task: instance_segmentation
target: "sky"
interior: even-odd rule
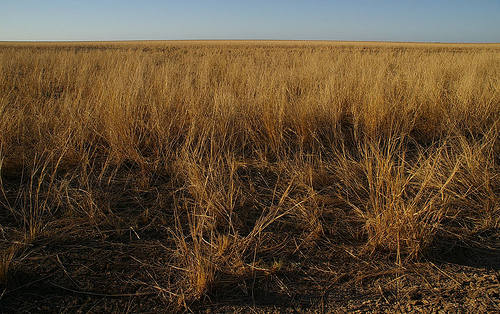
[[[297,40],[416,41],[449,42],[500,42],[500,0],[331,0],[191,0],[43,0],[0,0],[0,41],[11,40],[165,40],[196,39],[268,39]]]

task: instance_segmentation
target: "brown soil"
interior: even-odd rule
[[[256,273],[249,277],[232,278],[228,275],[220,274],[217,283],[201,301],[195,304],[186,304],[190,311],[201,312],[394,312],[420,311],[425,312],[494,312],[500,310],[500,253],[494,250],[453,247],[433,254],[439,258],[429,258],[399,267],[389,254],[359,254],[359,245],[337,245],[324,238],[306,246],[291,249],[293,237],[283,235],[284,242],[289,245],[268,254],[269,260],[280,260],[282,266],[274,273]],[[60,235],[40,240],[17,252],[20,261],[13,266],[7,286],[3,290],[0,301],[1,312],[15,312],[83,312],[97,313],[110,312],[163,312],[180,310],[167,301],[169,292],[165,289],[182,276],[178,271],[167,267],[173,251],[168,247],[167,231],[163,232],[160,226],[149,226],[140,230],[123,231],[121,235],[114,232],[107,236],[107,230],[96,231],[92,226],[81,224],[76,235],[64,226],[54,226],[53,232]]]

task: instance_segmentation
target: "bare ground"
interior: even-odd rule
[[[72,222],[70,229],[62,220],[59,225],[53,226],[50,237],[43,238],[16,252],[18,259],[11,272],[7,287],[3,288],[0,302],[1,312],[69,312],[73,313],[190,311],[197,312],[344,312],[348,311],[405,312],[413,311],[434,312],[494,312],[500,310],[500,255],[497,249],[478,249],[447,243],[419,262],[398,266],[391,254],[362,252],[362,243],[336,244],[326,236],[316,241],[295,243],[293,233],[281,232],[281,244],[275,233],[272,237],[278,245],[266,254],[260,253],[264,264],[279,261],[280,267],[274,272],[256,272],[248,277],[218,273],[215,285],[201,301],[176,307],[169,302],[169,287],[182,278],[182,273],[168,266],[173,258],[173,251],[169,246],[168,232],[160,224],[143,226],[139,229],[122,230],[98,228],[82,221],[79,226]]]

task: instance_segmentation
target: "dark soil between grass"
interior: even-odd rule
[[[313,312],[378,311],[383,312],[438,311],[494,312],[500,310],[500,255],[499,251],[455,247],[437,257],[403,266],[396,265],[392,257],[379,253],[375,255],[359,254],[357,245],[337,245],[324,238],[310,245],[297,248],[292,252],[278,251],[276,257],[283,264],[276,273],[261,274],[257,272],[252,276],[235,278],[221,273],[207,295],[198,302],[178,307],[169,302],[168,288],[183,274],[169,267],[172,252],[169,248],[166,233],[159,231],[155,234],[125,232],[103,240],[103,236],[83,237],[62,232],[56,241],[53,237],[33,243],[20,252],[18,262],[12,266],[7,286],[1,289],[0,308],[3,313],[33,313],[37,312],[72,313],[100,313],[107,312],[154,313],[176,311],[211,312]]]

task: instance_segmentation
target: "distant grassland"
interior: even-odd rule
[[[1,246],[3,256],[0,274],[5,282],[11,267],[19,263],[17,251],[40,238],[49,239],[62,232],[78,234],[82,221],[99,236],[101,230],[118,233],[152,226],[170,236],[164,247],[171,249],[170,264],[174,266],[168,297],[180,303],[198,299],[222,281],[260,272],[272,272],[281,265],[263,262],[275,246],[289,247],[290,236],[298,246],[328,240],[337,243],[360,242],[359,254],[382,252],[393,254],[399,265],[430,255],[444,243],[460,241],[490,246],[500,227],[500,44],[442,44],[353,42],[225,41],[181,42],[24,43],[0,42],[0,224],[7,240]]]

